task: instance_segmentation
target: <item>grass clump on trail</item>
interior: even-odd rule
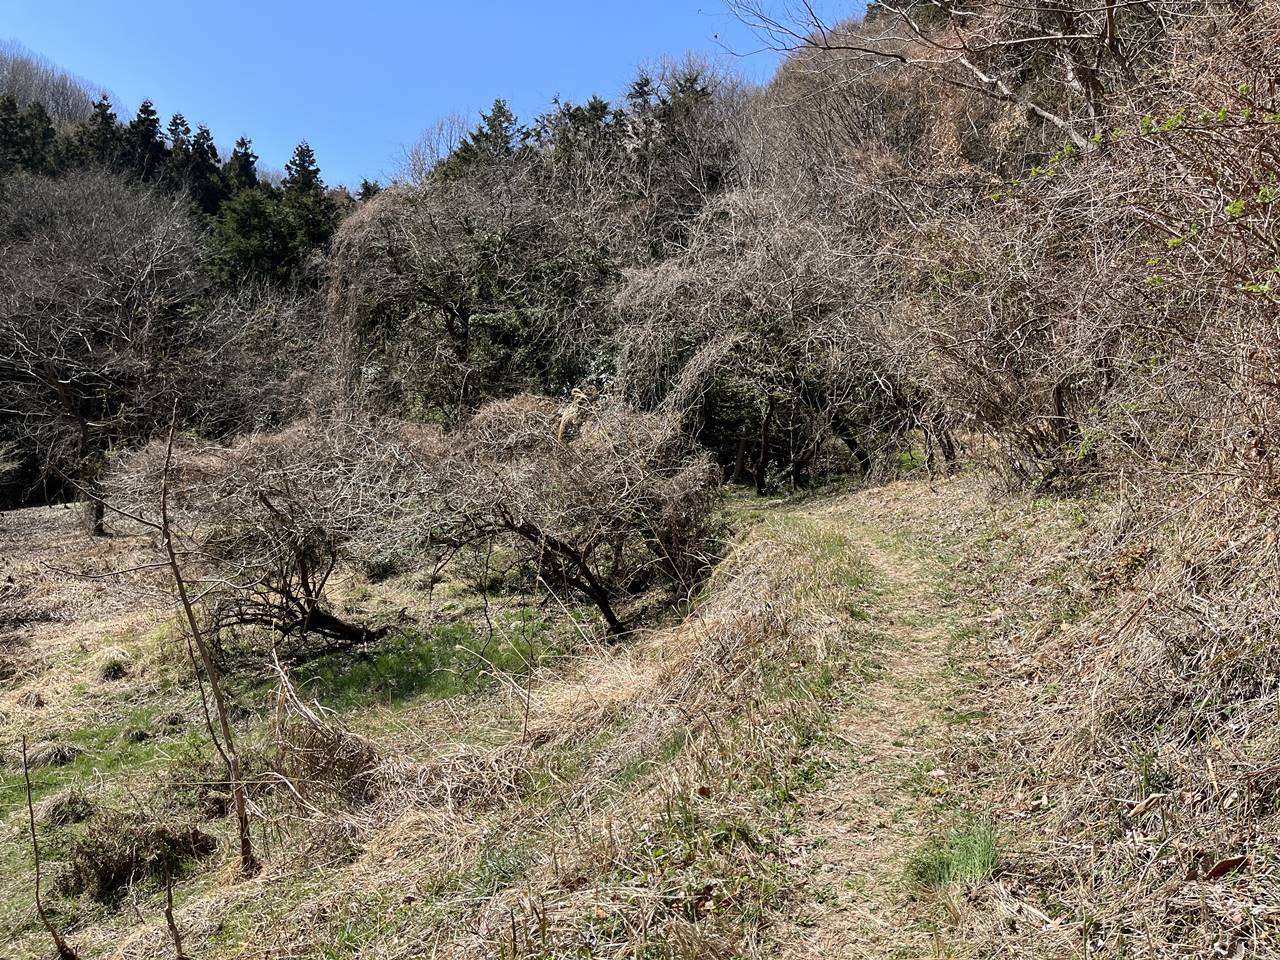
[[[914,855],[908,865],[908,876],[914,882],[927,887],[940,888],[952,885],[973,886],[988,880],[998,865],[998,849],[996,832],[991,825],[979,824],[951,831],[947,836],[929,842]]]

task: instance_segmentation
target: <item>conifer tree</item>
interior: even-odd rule
[[[446,179],[455,179],[476,166],[501,162],[516,156],[529,139],[529,132],[520,126],[515,115],[503,99],[497,98],[488,113],[481,114],[481,122],[440,165],[437,174]]]
[[[286,167],[286,175],[283,182],[283,205],[292,233],[294,246],[300,261],[308,251],[326,246],[337,224],[338,214],[336,206],[327,193],[314,152],[308,142],[304,141],[298,145]]]
[[[16,99],[11,96],[0,97],[0,176],[17,168],[39,174],[50,174],[55,171],[57,150],[56,133],[51,120],[43,104],[34,100],[25,111],[20,111]]]
[[[171,117],[167,128],[169,144],[169,151],[166,163],[166,177],[173,183],[185,190],[190,159],[192,132],[183,114],[176,113]]]
[[[515,154],[521,134],[515,115],[504,100],[498,97],[494,102],[489,113],[482,115],[482,124],[471,134],[471,141],[476,150],[489,159],[502,159]]]
[[[52,121],[43,103],[37,100],[30,104],[20,120],[20,126],[22,149],[19,162],[28,171],[40,174],[54,174],[58,165],[57,134]]]
[[[145,180],[157,179],[163,170],[168,150],[160,132],[159,118],[152,102],[147,98],[141,104],[135,117],[124,131],[125,159],[128,166],[136,175]]]
[[[287,195],[300,195],[311,192],[323,190],[324,185],[314,151],[305,139],[296,147],[292,157],[286,164],[286,175],[282,184]]]
[[[72,148],[78,162],[108,166],[116,166],[120,161],[123,144],[122,131],[109,99],[105,94],[94,104],[91,116],[81,125],[75,136]]]
[[[196,206],[206,214],[215,216],[224,198],[224,192],[218,152],[211,133],[206,126],[200,125],[192,138],[186,171],[185,186]]]
[[[22,119],[16,99],[8,95],[0,97],[0,177],[19,167],[22,150],[22,132],[21,125]]]
[[[243,190],[256,188],[259,182],[256,165],[258,158],[252,149],[251,141],[243,136],[238,138],[232,151],[222,170],[225,185],[229,195],[234,195]]]
[[[212,268],[216,277],[227,286],[235,286],[248,277],[275,283],[286,280],[295,262],[295,254],[291,232],[280,201],[262,189],[244,189],[232,196],[223,206],[210,238]]]
[[[183,114],[179,112],[172,115],[167,127],[171,152],[176,153],[186,153],[189,149],[192,132],[190,127]]]

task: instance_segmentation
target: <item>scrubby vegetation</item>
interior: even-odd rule
[[[694,56],[639,73],[619,98],[557,103],[522,121],[500,99],[472,125],[443,124],[422,138],[393,184],[330,189],[305,143],[279,177],[262,170],[244,138],[223,161],[210,131],[175,115],[164,130],[149,101],[122,123],[107,97],[20,50],[0,50],[0,488],[4,505],[81,501],[84,530],[15,510],[0,525],[15,570],[0,582],[0,729],[5,735],[1,933],[29,956],[54,943],[62,956],[684,957],[881,955],[1158,957],[1277,954],[1277,521],[1280,276],[1280,8],[1156,0],[1140,5],[876,3],[842,23],[755,1],[733,9],[783,55],[775,77],[759,87]]]

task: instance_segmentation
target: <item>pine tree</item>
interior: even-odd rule
[[[233,196],[243,190],[256,188],[259,182],[256,165],[258,158],[252,149],[251,140],[242,136],[237,141],[222,171],[228,193]]]
[[[17,168],[38,174],[53,174],[57,166],[57,141],[55,128],[43,104],[34,100],[25,111],[20,112],[16,99],[11,96],[0,97],[0,176]]]
[[[382,188],[381,184],[375,181],[366,178],[362,180],[358,193],[358,197],[360,201],[367,201],[371,199],[381,192]]]
[[[286,194],[300,195],[309,192],[322,191],[324,186],[319,167],[313,150],[305,139],[296,147],[292,157],[286,164],[286,175],[283,181],[283,186]]]
[[[148,99],[142,102],[135,117],[124,131],[125,161],[129,168],[143,180],[157,179],[164,168],[168,150],[160,132],[159,118],[152,102]]]
[[[192,132],[190,127],[184,115],[180,112],[172,115],[167,127],[171,150],[176,153],[185,153],[189,148]]]

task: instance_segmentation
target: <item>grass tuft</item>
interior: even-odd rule
[[[979,824],[953,831],[945,838],[933,840],[923,846],[910,860],[907,867],[908,877],[914,882],[925,887],[940,888],[955,885],[972,887],[982,883],[992,876],[998,864],[997,836],[993,827],[987,824]]]

